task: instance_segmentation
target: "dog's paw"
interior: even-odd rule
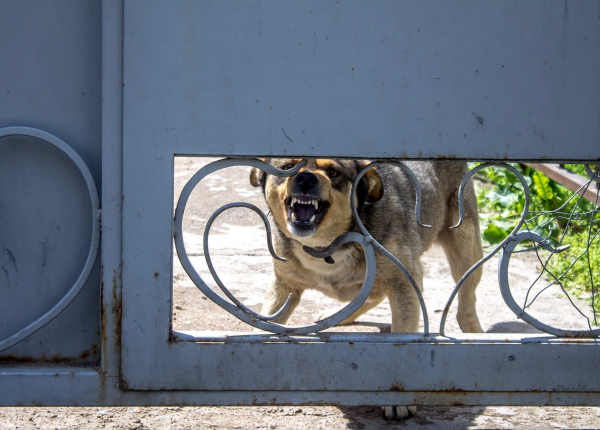
[[[384,419],[389,420],[401,420],[407,418],[416,414],[417,410],[417,406],[382,406],[382,412]]]

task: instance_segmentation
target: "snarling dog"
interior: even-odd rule
[[[308,161],[297,174],[288,178],[273,176],[253,167],[250,176],[251,185],[262,188],[275,222],[274,243],[277,254],[286,258],[287,263],[273,259],[275,278],[266,295],[262,310],[263,315],[271,315],[280,309],[292,293],[291,305],[274,321],[284,324],[299,303],[304,289],[315,289],[342,302],[351,302],[361,288],[365,272],[365,257],[359,245],[349,242],[333,254],[334,262],[314,257],[304,251],[304,246],[320,249],[327,248],[335,238],[346,232],[359,231],[351,211],[352,185],[358,173],[370,163],[364,160],[317,159]],[[459,221],[458,192],[460,184],[468,171],[466,163],[446,161],[412,162],[405,163],[418,178],[422,190],[421,221],[433,228],[423,228],[418,225],[415,213],[415,183],[403,170],[394,166],[383,165],[368,170],[358,184],[356,195],[357,211],[365,227],[376,240],[401,261],[422,289],[423,272],[420,257],[434,243],[441,245],[448,259],[455,282],[474,264],[483,257],[475,192],[471,182],[464,189],[464,221],[458,229],[448,229]],[[376,276],[370,295],[362,306],[341,324],[349,324],[388,297],[391,309],[393,332],[413,333],[418,330],[420,315],[419,301],[411,283],[395,264],[381,253],[376,253]],[[459,292],[457,319],[462,332],[483,332],[476,314],[475,291],[481,277],[481,269],[470,276]],[[414,412],[414,407],[385,407],[386,418],[402,418]],[[268,163],[282,170],[290,170],[300,159],[270,159]]]

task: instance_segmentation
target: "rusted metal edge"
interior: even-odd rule
[[[349,406],[391,404],[497,406],[600,406],[600,392],[492,392],[488,391],[476,392],[459,391],[451,392],[377,391],[295,391],[229,391],[225,392],[207,391],[123,391],[118,389],[118,377],[107,377],[106,384],[102,380],[103,376],[99,372],[83,371],[79,368],[62,369],[58,372],[52,368],[39,368],[34,370],[22,369],[13,369],[0,372],[0,407],[15,406],[160,406],[175,405],[179,406],[276,405],[345,405]],[[52,392],[52,396],[43,395]]]

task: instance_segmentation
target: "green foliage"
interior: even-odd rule
[[[592,297],[591,293],[592,287],[591,279],[594,279],[594,290],[595,296],[593,301],[593,305],[596,311],[600,312],[600,267],[600,248],[598,245],[598,236],[594,239],[592,235],[593,241],[587,253],[588,243],[588,231],[565,236],[561,245],[570,245],[570,248],[566,251],[554,254],[551,258],[547,267],[550,272],[557,278],[566,273],[561,280],[562,285],[574,296],[583,298],[592,305]],[[598,231],[597,227],[591,231]]]
[[[507,169],[496,167],[489,167],[478,172],[476,178],[480,180],[480,184],[478,192],[478,202],[481,212],[490,212],[482,217],[483,238],[491,245],[497,244],[504,240],[516,226],[520,218],[525,205],[525,198],[522,184],[516,175]],[[594,210],[594,204],[573,194],[570,190],[551,180],[540,172],[526,165],[513,163],[510,165],[522,174],[530,190],[529,212],[544,211],[553,211],[561,208],[560,212],[561,216],[556,219],[556,214],[532,214],[528,217],[527,228],[551,239],[556,243],[568,222],[569,214],[577,208],[577,212],[586,212]],[[582,227],[571,222],[570,227],[576,231],[582,231]]]
[[[598,231],[600,223],[600,213],[594,204],[582,198],[529,166],[514,163],[510,165],[522,174],[530,190],[529,216],[522,230],[529,229],[549,239],[553,245],[570,245],[569,250],[552,255],[547,266],[548,271],[560,280],[563,287],[576,296],[592,301],[592,283],[596,294],[600,288],[600,256]],[[520,219],[525,203],[523,187],[517,176],[506,168],[490,167],[477,172],[477,193],[482,229],[482,238],[491,246],[502,242],[514,229]],[[566,169],[588,178],[583,165],[565,165]],[[593,301],[595,309],[600,312],[600,294]],[[572,213],[589,213],[588,217],[578,220]],[[474,162],[470,168],[476,167]],[[552,213],[536,213],[556,211]],[[592,222],[590,229],[590,217]]]
[[[537,192],[537,196],[541,199],[545,201],[550,201],[553,199],[554,195],[552,188],[550,185],[550,179],[546,177],[546,176],[539,172],[535,172],[533,175],[533,180]]]

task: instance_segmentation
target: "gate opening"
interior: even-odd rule
[[[268,250],[266,232],[262,218],[250,209],[238,207],[222,212],[213,222],[209,239],[210,258],[220,279],[233,296],[254,312],[260,313],[266,289],[274,279],[272,258]],[[539,245],[533,247],[531,240],[524,240],[511,253],[506,279],[515,302],[535,319],[549,326],[581,331],[593,328],[594,315],[590,301],[592,295],[582,290],[564,289],[563,282],[576,275],[556,273],[548,269],[545,263],[553,252]],[[275,222],[261,190],[250,185],[250,166],[233,166],[211,173],[196,186],[190,195],[183,218],[183,237],[189,259],[201,277],[212,290],[225,297],[210,274],[203,247],[203,237],[208,220],[223,205],[235,202],[244,202],[254,205],[268,216],[271,228],[275,228]],[[255,329],[212,302],[193,282],[183,269],[174,246],[173,273],[172,329],[176,332],[219,332],[256,333]],[[505,303],[498,284],[498,268],[502,253],[498,252],[484,266],[482,279],[477,290],[477,310],[482,327],[486,333],[543,333],[538,328],[527,323]],[[443,249],[435,244],[421,258],[424,273],[422,289],[431,333],[437,332],[449,297],[456,285]],[[341,307],[342,303],[315,290],[308,290],[303,295],[300,304],[287,323],[288,327],[312,325],[321,316]],[[386,300],[360,317],[353,324],[330,327],[325,331],[386,333],[391,329],[390,303]],[[174,160],[174,208],[184,187],[196,172],[219,159],[212,158],[176,156]],[[521,232],[536,231],[548,237],[559,224],[565,226],[570,214],[558,211],[554,214],[531,213]],[[485,255],[497,248],[488,242],[488,219],[498,217],[489,206],[483,204],[486,194],[482,192],[492,186],[481,175],[474,178],[476,192],[480,197],[480,221]],[[580,209],[573,214],[566,235],[590,226],[590,252],[597,252],[597,215],[584,216]],[[457,301],[455,299],[446,318],[445,333],[462,333],[455,318]],[[566,248],[559,256],[552,254],[552,258],[572,258],[574,265],[585,263],[579,255],[570,255]],[[424,333],[424,319],[420,317],[419,332]],[[541,215],[548,222],[545,226],[539,222]],[[552,218],[561,222],[552,224]],[[415,230],[423,227],[413,224]],[[510,198],[523,199],[518,195]]]

